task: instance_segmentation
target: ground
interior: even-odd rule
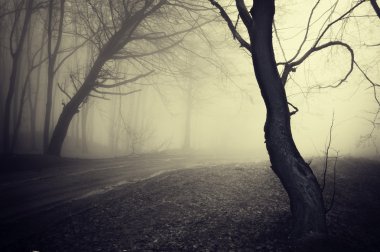
[[[135,174],[131,176],[133,183],[118,183],[110,189],[86,194],[73,200],[64,200],[52,207],[41,206],[30,215],[24,214],[7,222],[4,218],[1,229],[2,245],[1,251],[188,251],[293,251],[294,247],[288,238],[291,230],[291,220],[287,195],[266,162],[261,163],[228,161],[220,162],[213,161],[207,162],[203,159],[193,159],[193,164],[184,165],[189,162],[169,161],[165,158],[147,156],[143,158],[119,162],[127,165],[123,169],[134,171],[130,166],[138,166],[142,169],[148,169],[140,165],[142,159],[146,164],[159,166],[163,172],[152,170],[144,174],[144,178]],[[379,251],[380,247],[380,178],[380,166],[378,162],[360,159],[346,158],[338,160],[336,194],[333,208],[327,215],[330,235],[333,242],[334,251]],[[79,167],[106,167],[109,161],[95,162],[72,160],[66,161],[68,168],[80,163]],[[329,171],[325,193],[327,206],[331,197],[333,180]],[[322,177],[322,160],[314,159],[311,164],[318,178]],[[18,175],[8,171],[7,176],[14,178],[12,184],[1,184],[3,190],[20,180],[15,177],[25,176],[26,172],[19,171]],[[174,169],[175,164],[188,167],[185,169]],[[39,176],[39,183],[46,183],[49,178],[42,180]],[[87,168],[87,177],[92,168]],[[117,180],[106,178],[108,182]],[[114,175],[120,178],[120,172]],[[172,165],[171,169],[163,169]]]

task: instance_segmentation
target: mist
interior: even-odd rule
[[[0,184],[6,190],[0,201],[10,201],[9,206],[0,212],[0,222],[15,231],[9,233],[10,240],[0,245],[17,251],[17,240],[24,239],[23,248],[55,250],[74,242],[78,251],[85,251],[77,233],[65,230],[78,226],[85,238],[89,233],[81,227],[91,228],[92,219],[100,225],[94,239],[103,240],[105,234],[119,234],[128,240],[107,237],[111,240],[99,246],[100,250],[108,251],[113,243],[115,251],[146,250],[195,251],[199,249],[261,250],[270,242],[268,251],[291,251],[309,241],[324,245],[331,225],[338,238],[334,242],[345,237],[344,230],[366,230],[365,226],[352,222],[349,208],[366,223],[371,221],[364,210],[378,211],[378,200],[371,197],[377,189],[380,146],[379,116],[380,38],[380,11],[376,0],[350,1],[257,0],[253,1],[127,0],[0,0],[0,162],[4,168]],[[69,237],[69,242],[61,246],[59,241],[47,244],[32,235],[46,233],[47,227],[54,227],[53,235]],[[29,228],[21,232],[21,226],[38,226],[39,221],[50,223],[40,229]],[[342,215],[344,226],[336,226],[335,217]],[[62,217],[68,226],[57,227],[52,220],[59,222]],[[219,248],[213,235],[224,242]],[[359,209],[354,203],[362,200],[363,207]],[[357,191],[356,184],[369,186]],[[267,223],[254,230],[255,223]],[[234,231],[239,238],[235,243],[232,238]],[[144,246],[138,242],[145,236]],[[288,238],[296,243],[288,245]],[[114,221],[118,215],[123,221]],[[280,235],[273,230],[283,230]],[[218,228],[225,221],[228,225]]]
[[[100,95],[96,97],[89,97],[73,118],[63,145],[62,154],[69,157],[111,157],[150,152],[185,149],[223,155],[230,154],[251,156],[253,160],[266,160],[268,157],[264,142],[263,127],[265,120],[265,107],[260,94],[253,71],[250,58],[231,37],[227,27],[223,22],[219,20],[204,24],[183,36],[180,45],[146,57],[146,67],[153,73],[128,85],[112,89],[112,93],[138,91],[129,95]],[[343,84],[336,88],[321,89],[317,87],[336,84],[346,73],[350,63],[349,55],[343,48],[331,48],[311,56],[292,75],[287,86],[288,99],[300,110],[292,119],[293,134],[300,151],[306,156],[319,156],[324,152],[333,112],[335,116],[335,125],[333,131],[333,145],[342,155],[369,156],[376,154],[376,148],[378,131],[377,126],[372,133],[373,143],[364,139],[373,130],[371,122],[378,106],[372,94],[371,85],[356,68]],[[71,28],[75,23],[68,24],[62,35],[61,50],[72,54],[57,71],[54,82],[51,124],[51,133],[68,98],[57,85],[63,86],[67,94],[73,93],[86,75],[85,65],[91,58],[91,44],[72,34]],[[41,153],[44,113],[46,101],[47,61],[45,61],[31,75],[27,99],[36,99],[35,133],[31,133],[31,114],[25,106],[18,138],[14,148],[14,153]],[[373,62],[379,54],[378,47],[362,47],[363,44],[374,44],[379,38],[378,26],[372,24],[374,20],[361,18],[359,27],[353,19],[346,22],[344,40],[355,48],[355,56],[370,77],[376,78],[379,74],[379,65]],[[309,13],[302,11],[307,7],[297,2],[297,8],[282,7],[280,2],[276,19],[278,36],[288,55],[295,51],[303,36],[304,25]],[[30,52],[36,52],[41,46],[44,25],[41,20],[45,18],[42,14],[32,20],[31,31],[34,36],[24,43]],[[1,98],[4,104],[9,76],[9,46],[4,43],[2,67],[3,80]],[[142,70],[132,62],[109,62],[120,71],[132,76]],[[20,81],[25,77],[28,66],[26,62],[27,53],[24,49],[23,62],[20,66]],[[274,39],[276,57],[280,62],[283,57],[278,41]],[[4,20],[2,41],[5,43],[10,31]],[[309,36],[315,36],[319,28],[317,21],[310,29]],[[16,109],[21,93],[21,86],[16,93],[14,109]],[[211,11],[205,19],[216,18]],[[324,10],[330,5],[326,2],[319,10]],[[68,54],[62,52],[58,57],[58,61]],[[78,83],[73,82],[72,75],[77,75]],[[66,11],[73,6],[67,1]],[[365,14],[370,7],[359,10]],[[31,148],[32,137],[37,143]],[[76,45],[82,45],[72,53]],[[346,8],[343,4],[336,8]]]

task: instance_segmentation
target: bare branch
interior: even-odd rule
[[[124,96],[128,95],[142,91],[141,89],[135,90],[128,92],[112,92],[100,91],[95,88],[96,89],[91,90],[93,91],[100,94],[107,95],[117,95]]]
[[[302,49],[302,48],[307,40],[308,34],[309,33],[311,20],[313,16],[315,10],[319,4],[320,2],[320,0],[317,0],[310,13],[307,24],[306,29],[306,31],[303,40],[298,48],[297,52],[296,53],[288,62],[291,62],[297,58]]]
[[[158,49],[154,51],[143,53],[136,54],[130,53],[125,54],[127,55],[119,55],[124,53],[122,51],[112,57],[113,59],[117,60],[121,60],[130,58],[143,57],[150,56],[154,54],[161,53],[176,46],[182,42],[184,38],[183,38],[176,41],[168,46],[161,48]]]
[[[209,0],[212,5],[214,6],[219,10],[220,14],[226,22],[234,38],[240,43],[241,47],[243,47],[247,49],[247,50],[251,52],[251,46],[248,42],[244,40],[235,28],[235,27],[232,21],[229,16],[224,9],[217,1],[213,0]]]
[[[377,96],[377,92],[376,87],[380,87],[380,84],[376,83],[370,79],[366,72],[360,67],[356,61],[354,61],[355,66],[356,66],[366,79],[369,81],[373,88],[374,93],[374,97],[378,105],[380,106],[380,102]]]
[[[117,83],[111,84],[99,84],[99,83],[94,87],[97,88],[112,88],[128,84],[136,81],[149,75],[153,73],[154,72],[153,70],[144,74],[141,74],[133,78],[122,81]]]
[[[249,12],[248,11],[246,6],[244,0],[236,0],[236,6],[238,10],[242,20],[246,27],[248,28],[252,26],[253,22],[252,18]]]
[[[346,16],[351,13],[355,9],[367,0],[360,0],[359,2],[352,7],[347,11],[344,13],[339,17],[327,25],[325,29],[322,32],[315,42],[313,46],[314,47],[316,47],[324,35],[333,25],[341,20]]]
[[[72,98],[60,84],[61,83],[57,82],[57,85],[60,91],[64,94],[69,98],[70,101]]]
[[[313,47],[306,52],[300,59],[289,64],[290,67],[293,68],[298,65],[302,63],[313,53],[332,46],[342,46],[348,50],[350,54],[351,58],[350,66],[349,70],[345,76],[335,85],[322,86],[319,88],[335,88],[339,86],[344,82],[345,82],[353,70],[354,62],[355,58],[354,57],[354,52],[352,48],[346,43],[339,41],[331,41],[326,43],[319,46]]]
[[[328,140],[325,153],[325,162],[323,175],[323,179],[321,188],[322,192],[324,191],[326,183],[326,175],[328,166],[329,152],[331,147],[332,137],[332,132],[334,124],[335,114],[333,111],[331,123],[329,130]]]
[[[71,50],[66,56],[62,58],[55,68],[54,71],[55,74],[69,57],[70,58],[77,50],[78,50],[87,43],[90,39],[87,39],[80,44],[70,49]],[[58,53],[60,53],[59,51]]]
[[[295,110],[291,112],[290,111],[290,116],[295,115],[299,110],[296,106],[289,102],[288,101],[288,105],[289,105]]]
[[[376,13],[379,18],[380,18],[380,8],[376,1],[377,0],[370,0],[372,6]]]

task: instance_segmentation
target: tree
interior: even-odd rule
[[[16,111],[16,122],[15,124],[10,151],[13,152],[17,143],[19,132],[21,126],[25,103],[28,98],[26,96],[28,89],[31,85],[31,76],[34,70],[41,66],[47,59],[42,58],[43,52],[42,54],[42,49],[45,43],[44,38],[42,38],[41,45],[33,54],[31,51],[32,39],[31,35],[33,30],[29,30],[28,35],[28,41],[26,53],[27,60],[27,64],[25,64],[27,67],[26,72],[26,76],[25,76],[21,86],[20,104],[19,105],[18,111]],[[39,59],[36,63],[36,59],[38,55],[40,55]],[[30,102],[32,97],[29,97]],[[35,118],[32,119],[35,120]],[[33,129],[33,123],[32,126]]]
[[[54,78],[57,71],[56,64],[57,58],[59,51],[62,39],[65,10],[65,0],[59,0],[59,9],[57,38],[53,45],[53,36],[54,16],[55,0],[50,0],[48,8],[47,27],[48,45],[47,43],[48,59],[48,70],[47,72],[48,76],[47,83],[46,104],[44,124],[43,141],[43,149],[45,153],[48,146],[49,141],[49,137],[51,116],[53,97],[53,90]]]
[[[253,6],[249,12],[243,0],[236,0],[236,7],[239,13],[238,21],[234,24],[224,8],[216,1],[210,0],[211,4],[217,8],[230,29],[233,36],[240,44],[244,48],[250,52],[257,81],[267,109],[267,116],[264,129],[266,144],[273,170],[279,178],[288,194],[294,222],[293,236],[300,239],[324,237],[327,233],[325,215],[325,209],[321,189],[312,171],[300,154],[293,140],[290,123],[290,119],[299,109],[288,102],[285,89],[290,74],[296,71],[296,67],[303,63],[310,55],[324,49],[335,46],[342,47],[348,51],[351,58],[349,70],[337,84],[319,87],[317,88],[336,88],[346,81],[355,66],[364,74],[354,58],[354,52],[350,45],[342,41],[334,40],[322,43],[323,37],[332,26],[345,19],[360,5],[366,1],[360,1],[356,3],[347,11],[321,28],[315,40],[309,40],[308,35],[314,11],[321,1],[317,0],[311,11],[305,31],[305,35],[295,55],[287,61],[280,41],[280,46],[286,62],[276,63],[272,38],[272,25],[274,29],[274,33],[279,40],[275,25],[273,24],[275,11],[275,1],[257,0],[253,1]],[[240,35],[237,28],[240,17],[248,33],[249,43]],[[302,54],[301,53],[306,41],[311,41],[311,47]],[[289,112],[288,105],[292,106],[296,111]],[[282,75],[277,69],[282,66]],[[336,7],[337,2],[333,5],[332,10]],[[372,4],[377,2],[371,0]]]
[[[170,10],[176,14],[175,8],[185,8],[190,11],[195,8],[192,4],[181,1],[175,4],[169,2],[165,0],[156,1],[152,0],[131,1],[87,1],[84,5],[77,1],[75,7],[79,12],[77,15],[81,17],[83,23],[85,28],[85,35],[80,35],[90,40],[98,50],[97,56],[92,65],[83,82],[77,91],[65,105],[59,118],[51,138],[47,153],[51,155],[60,155],[62,147],[68,128],[73,117],[79,110],[81,105],[92,92],[111,95],[115,93],[103,90],[130,84],[150,75],[154,71],[148,70],[135,74],[134,77],[128,78],[117,76],[112,69],[112,64],[117,61],[135,59],[137,64],[146,68],[150,63],[143,60],[144,57],[165,51],[179,44],[186,34],[197,27],[199,20],[195,20],[191,24],[184,22],[187,26],[180,27],[180,30],[174,30],[173,21],[169,14]],[[170,24],[168,30],[163,30],[158,21],[165,20]],[[148,49],[153,49],[150,51],[137,51],[144,45],[145,40],[149,45]],[[112,84],[106,81],[113,80]],[[156,22],[150,23],[153,19]],[[129,44],[129,48],[125,47]],[[124,93],[117,93],[119,95]]]
[[[293,234],[297,237],[303,237],[319,235],[326,233],[325,210],[321,191],[318,183],[312,171],[307,163],[302,158],[293,140],[290,125],[290,115],[285,89],[277,68],[273,50],[272,39],[272,26],[275,9],[275,5],[274,0],[269,1],[265,0],[258,0],[254,4],[250,14],[241,0],[237,2],[239,13],[249,33],[251,45],[253,64],[255,73],[267,110],[267,117],[265,125],[265,134],[266,144],[272,165],[272,168],[280,179],[289,196],[291,208],[294,220],[294,227]]]
[[[42,71],[44,69],[43,65],[40,65],[37,70],[37,75],[34,84],[35,88],[36,89],[32,90],[32,85],[28,85],[28,99],[30,114],[30,119],[31,139],[31,149],[35,151],[37,148],[37,115],[39,100],[40,87]],[[47,44],[42,42],[46,40],[46,29],[43,29],[41,37],[41,44],[43,44],[41,48],[41,54],[40,52],[38,62],[46,61],[46,59],[47,59],[45,55],[44,48]]]
[[[222,7],[214,0],[209,1],[220,10],[221,14],[227,21],[235,36],[243,46],[251,52],[254,70],[259,87],[267,109],[267,116],[264,130],[267,150],[269,155],[273,170],[279,178],[289,196],[291,209],[294,221],[293,235],[298,238],[313,237],[326,234],[325,209],[321,190],[317,181],[312,171],[309,166],[304,160],[297,149],[292,136],[290,121],[291,114],[288,107],[286,92],[275,61],[272,39],[272,25],[275,12],[275,0],[255,0],[250,13],[246,7],[244,1],[240,0],[236,0],[236,6],[240,16],[249,34],[250,43],[246,42],[235,30],[232,22]]]
[[[3,143],[4,152],[9,154],[11,150],[10,149],[10,132],[11,110],[12,103],[17,83],[17,78],[20,68],[19,66],[22,55],[23,48],[26,40],[27,33],[31,19],[33,10],[33,0],[28,1],[22,1],[14,2],[15,6],[14,15],[14,22],[13,20],[10,36],[10,48],[12,59],[12,64],[10,77],[9,82],[9,86],[6,98],[4,112]],[[15,31],[20,28],[21,30],[19,36],[16,36],[17,32]]]

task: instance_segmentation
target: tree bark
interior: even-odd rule
[[[251,10],[252,20],[252,25],[247,28],[250,35],[252,55],[254,70],[267,110],[266,122],[264,127],[266,144],[273,170],[280,180],[288,194],[290,201],[290,205],[294,223],[292,236],[296,238],[309,238],[323,236],[326,234],[325,210],[322,193],[316,178],[309,166],[301,156],[294,142],[291,131],[290,116],[285,89],[276,65],[272,41],[272,24],[275,11],[275,7],[274,0],[255,0]]]

